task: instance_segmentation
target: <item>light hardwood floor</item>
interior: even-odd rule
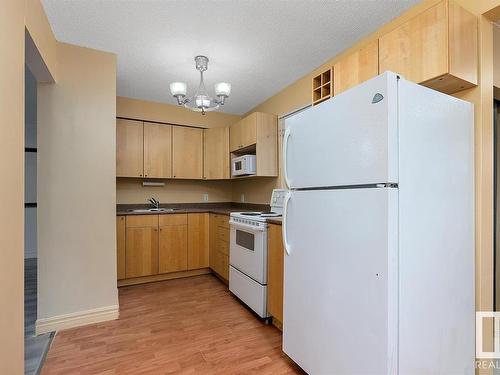
[[[266,326],[236,300],[221,282],[212,275],[194,277],[121,288],[119,292],[120,304],[120,316],[118,320],[62,331],[55,338],[42,371],[42,375],[93,374],[119,375],[160,374],[299,374],[303,372],[281,352],[281,333],[274,326]]]

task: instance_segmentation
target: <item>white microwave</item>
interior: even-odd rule
[[[256,155],[242,155],[244,156],[237,157],[232,159],[231,168],[232,172],[232,176],[252,175],[256,174]]]

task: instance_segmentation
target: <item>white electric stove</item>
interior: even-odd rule
[[[229,288],[231,292],[263,318],[269,317],[267,310],[267,226],[266,219],[280,217],[283,211],[283,204],[287,190],[274,188],[271,199],[271,212],[246,212],[230,213],[230,257]]]

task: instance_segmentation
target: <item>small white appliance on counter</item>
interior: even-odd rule
[[[284,286],[283,351],[309,374],[473,374],[475,355],[474,232],[474,128],[472,104],[402,79],[395,74],[387,72],[320,104],[286,119],[283,146],[283,174],[290,191],[286,198],[282,224],[285,250]]]
[[[247,212],[231,213],[230,224],[230,249],[229,290],[261,317],[265,318],[269,316],[267,312],[267,234],[268,226],[266,222],[267,218],[282,216],[283,204],[287,190],[274,188],[271,199],[271,212]]]
[[[247,154],[249,155],[243,155],[232,159],[232,176],[237,176],[252,175],[256,174],[256,155]]]

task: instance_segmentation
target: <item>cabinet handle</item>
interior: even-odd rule
[[[153,229],[155,233],[156,232],[159,230],[156,228]]]
[[[142,174],[138,175],[141,177],[142,177]]]

